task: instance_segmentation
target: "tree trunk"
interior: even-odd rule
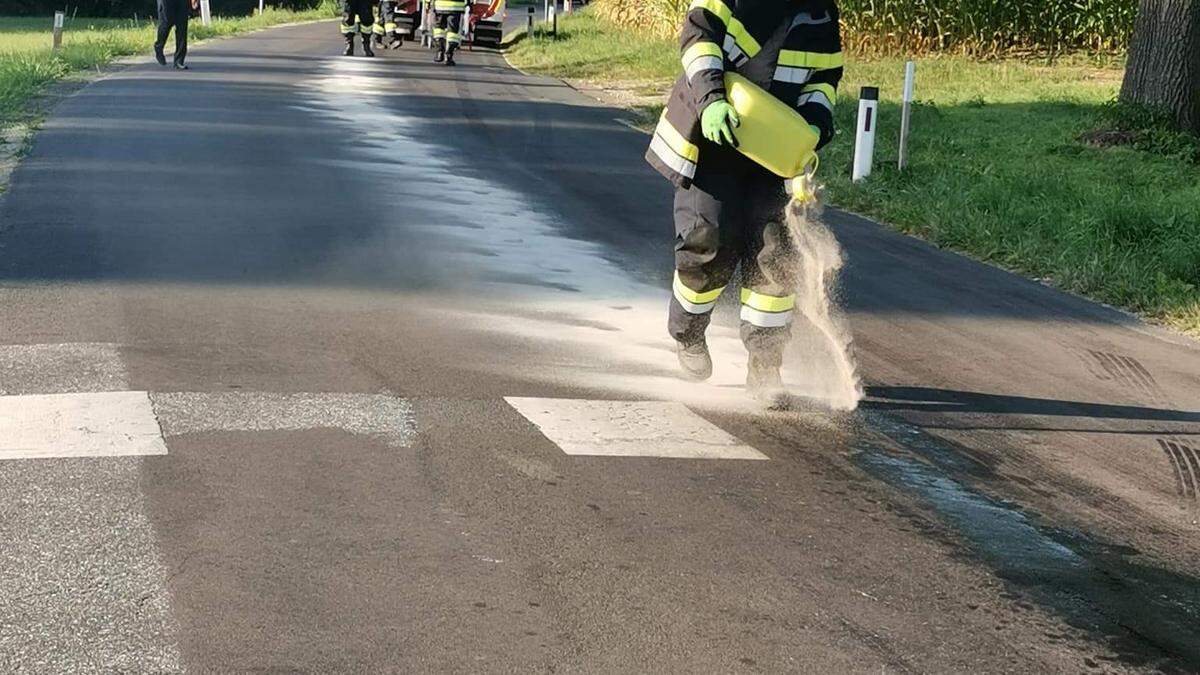
[[[1171,112],[1181,128],[1200,134],[1200,0],[1140,0],[1138,15],[1130,46],[1127,67],[1120,95],[1121,102],[1146,105]]]

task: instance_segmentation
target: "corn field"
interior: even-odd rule
[[[857,53],[897,53],[956,52],[977,55],[998,55],[1022,52],[1051,54],[1079,50],[1106,53],[1124,52],[1131,34],[1137,7],[1135,0],[842,0],[838,3],[842,14],[844,38],[848,49]],[[596,11],[606,19],[645,33],[667,38],[677,34],[680,18],[689,4],[688,0],[596,0]]]

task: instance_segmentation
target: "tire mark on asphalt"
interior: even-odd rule
[[[1125,392],[1133,394],[1134,398],[1158,407],[1170,407],[1171,401],[1154,376],[1138,359],[1128,355],[1088,349],[1083,358],[1088,371],[1099,380],[1113,382]],[[1177,495],[1182,498],[1200,501],[1200,454],[1176,435],[1166,435],[1154,439],[1166,457],[1171,467]]]

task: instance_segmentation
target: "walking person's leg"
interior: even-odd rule
[[[706,379],[711,373],[712,365],[704,336],[717,300],[733,275],[740,255],[745,246],[741,219],[744,182],[740,162],[733,155],[734,151],[704,141],[701,145],[701,158],[692,187],[677,190],[674,203],[675,239],[675,275],[668,324],[669,332],[677,343],[677,355],[686,375],[694,379]]]
[[[175,43],[174,64],[176,68],[186,69],[185,62],[188,50],[188,26],[190,18],[190,0],[174,0],[177,2],[175,22]]]
[[[173,23],[173,16],[168,16],[168,8],[173,0],[157,0],[157,29],[156,40],[154,44],[154,51],[157,62],[161,65],[166,66],[166,61],[164,51],[165,44]]]
[[[746,386],[754,392],[770,397],[782,388],[780,373],[785,348],[791,337],[791,327],[795,310],[795,294],[798,270],[795,249],[786,221],[787,197],[780,178],[756,167],[756,171],[749,177],[743,217],[746,224],[747,241],[743,261],[743,287],[741,291],[741,336],[750,356]]]
[[[356,12],[359,22],[359,28],[364,56],[371,57],[375,56],[371,43],[375,21],[373,14],[373,9],[371,0],[356,0],[357,5]]]
[[[345,47],[343,55],[351,57],[354,53],[355,19],[352,4],[353,0],[339,0],[339,4],[342,14],[342,20],[340,26],[341,33],[345,42]]]
[[[448,15],[448,19],[446,33],[446,39],[448,44],[447,49],[446,61],[447,65],[455,65],[454,54],[461,44],[461,26],[462,14],[456,12]]]
[[[445,59],[447,26],[449,22],[449,14],[442,12],[435,12],[435,25],[433,31],[433,35],[436,49],[435,62],[441,62]]]

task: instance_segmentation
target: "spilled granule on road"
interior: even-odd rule
[[[793,326],[793,338],[788,348],[786,362],[791,371],[800,370],[809,396],[828,402],[831,408],[839,410],[854,410],[864,394],[853,349],[851,333],[837,302],[836,293],[839,274],[844,264],[844,258],[840,244],[823,221],[822,190],[818,186],[815,199],[807,203],[793,202],[787,207],[787,227],[797,259],[796,320]]]
[[[668,289],[626,282],[623,295],[607,295],[592,287],[573,293],[522,293],[518,305],[505,305],[463,316],[463,323],[485,330],[514,335],[538,344],[536,360],[517,363],[495,363],[493,369],[499,373],[545,383],[602,390],[625,396],[673,401],[702,407],[736,411],[760,410],[764,404],[749,399],[744,389],[748,356],[737,330],[737,293],[725,294],[707,336],[714,363],[714,375],[703,384],[682,380],[666,324],[670,296]],[[797,316],[782,373],[788,395],[837,411],[854,410],[863,395],[849,329],[837,304],[837,279],[845,260],[839,243],[821,219],[820,203],[804,206],[792,205],[786,215],[796,267],[788,274],[797,288]]]

